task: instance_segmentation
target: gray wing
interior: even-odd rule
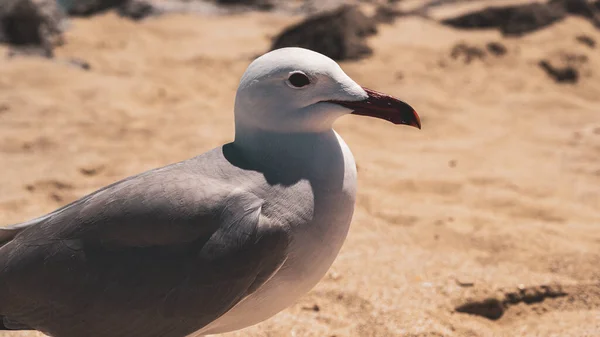
[[[102,336],[155,337],[184,336],[203,327],[223,314],[269,279],[285,260],[289,237],[281,227],[269,224],[261,215],[263,201],[254,195],[198,175],[190,166],[179,164],[125,180],[84,198],[27,226],[14,227],[12,232],[18,232],[0,250],[0,313],[6,321],[35,328],[56,337]]]

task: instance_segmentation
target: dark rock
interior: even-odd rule
[[[404,13],[403,12],[388,6],[378,6],[374,15],[372,19],[376,22],[381,23],[393,23],[397,17],[404,15]]]
[[[269,10],[274,9],[275,5],[273,0],[216,0],[216,3],[220,5],[234,5],[245,6],[254,8],[262,10]]]
[[[511,36],[520,36],[543,28],[563,19],[566,15],[566,11],[561,6],[538,3],[503,7],[489,7],[479,11],[470,13],[457,17],[443,20],[442,23],[453,27],[467,29],[474,29],[499,28],[504,35]]]
[[[52,57],[54,47],[63,43],[63,28],[65,21],[65,16],[59,8],[55,0],[44,0],[40,1],[28,0],[3,0],[4,2],[0,8],[0,42],[8,43],[23,50],[28,54],[32,53],[42,55],[48,57]],[[19,51],[15,51],[14,54],[19,54]]]
[[[596,41],[592,38],[586,35],[581,35],[576,37],[576,40],[581,43],[586,45],[591,48],[595,48],[596,44]]]
[[[492,320],[497,320],[501,318],[505,312],[505,308],[502,302],[495,298],[488,298],[481,301],[471,301],[463,304],[455,308],[456,312],[480,316]]]
[[[83,17],[94,15],[104,11],[116,8],[125,4],[128,0],[67,0],[64,1],[66,9],[69,15],[74,16],[85,16]]]
[[[502,44],[498,42],[489,42],[486,47],[489,52],[494,55],[499,56],[505,55],[507,52],[507,48]]]
[[[451,56],[453,59],[457,59],[461,58],[465,64],[469,64],[474,60],[481,59],[485,58],[485,52],[480,48],[468,45],[464,43],[459,43],[454,46],[451,52]]]
[[[150,16],[157,15],[161,12],[153,6],[150,2],[143,0],[129,0],[122,4],[117,10],[121,16],[130,18],[136,20],[140,20]]]
[[[301,47],[321,53],[335,60],[359,59],[371,54],[373,50],[365,43],[365,37],[376,33],[376,26],[373,20],[364,15],[358,8],[351,6],[343,6],[338,9],[313,16],[297,24],[287,28],[274,39],[271,50],[287,47]]]
[[[105,11],[116,9],[120,16],[130,18],[136,20],[140,20],[149,16],[162,14],[162,11],[155,7],[151,0],[59,0],[59,2],[66,12],[72,16],[81,16],[86,17],[101,13]]]
[[[314,306],[307,307],[303,307],[304,310],[309,310],[313,311],[318,312],[320,311],[320,307],[316,304],[312,305]]]
[[[600,0],[594,2],[590,2],[586,0],[552,0],[547,3],[534,3],[502,7],[489,7],[482,10],[470,13],[453,18],[443,20],[442,23],[453,27],[465,29],[475,29],[498,28],[505,36],[520,36],[546,27],[563,19],[569,14],[583,17],[591,21],[595,26],[600,28]]]
[[[600,10],[600,1],[590,2],[586,0],[551,0],[549,4],[562,7],[567,13],[574,15],[583,17],[591,21],[596,27],[600,27],[600,17],[598,13]]]
[[[553,66],[550,62],[546,60],[539,61],[539,66],[552,78],[558,83],[576,83],[579,78],[579,71],[573,66],[569,65],[562,67],[557,67]]]

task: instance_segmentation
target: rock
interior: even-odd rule
[[[55,0],[3,0],[4,2],[0,9],[0,42],[4,42],[20,48],[25,49],[27,54],[33,53],[48,57],[52,57],[54,47],[63,43],[63,31],[66,17],[60,9]],[[16,55],[21,52],[15,52]]]
[[[470,300],[459,306],[455,307],[455,311],[461,313],[465,313],[478,316],[484,317],[491,320],[497,320],[501,318],[504,314],[505,310],[505,305],[499,300],[495,298],[486,298],[481,300]]]
[[[370,55],[372,51],[365,41],[365,37],[377,33],[375,22],[361,12],[356,6],[343,6],[335,10],[318,14],[286,29],[274,39],[271,50],[287,47],[301,47],[321,53],[337,61],[359,59]]]
[[[151,2],[144,0],[128,0],[119,6],[117,10],[120,16],[127,17],[136,20],[140,20],[150,16],[161,14],[161,11],[154,7]]]
[[[97,14],[109,10],[116,9],[120,16],[138,20],[154,15],[162,14],[162,11],[157,8],[153,3],[152,0],[58,0],[62,8],[71,16],[81,16],[85,17]]]
[[[568,13],[574,15],[583,17],[591,21],[596,27],[600,27],[600,16],[597,15],[600,10],[600,1],[590,2],[587,0],[551,0],[549,4],[561,7]]]
[[[459,43],[454,46],[451,52],[450,56],[454,59],[462,59],[465,64],[469,64],[474,60],[480,60],[485,58],[485,51],[478,47],[470,46],[464,43]]]
[[[546,60],[541,60],[538,65],[552,78],[558,83],[576,83],[579,78],[579,71],[575,67],[571,65],[567,65],[562,67],[553,66],[550,62]]]
[[[591,48],[595,48],[596,44],[596,42],[592,37],[585,35],[580,35],[576,37],[576,40],[581,43],[586,45]]]
[[[561,6],[538,3],[519,5],[503,7],[488,7],[480,11],[470,13],[457,17],[443,20],[442,23],[456,28],[473,29],[499,28],[504,35],[511,36],[520,36],[543,28],[565,18],[566,12]]]
[[[394,7],[386,6],[378,6],[372,19],[376,22],[389,24],[394,22],[396,18],[405,14],[403,12],[393,8]]]
[[[305,310],[308,310],[316,312],[319,312],[320,311],[320,307],[316,304],[312,305],[314,306],[306,307],[306,306],[301,309]]]
[[[63,5],[70,16],[89,16],[124,5],[128,0],[62,0]]]
[[[442,23],[456,28],[471,29],[477,29],[498,28],[505,36],[521,36],[546,27],[563,19],[569,14],[583,17],[591,21],[595,26],[600,28],[600,16],[597,14],[600,10],[600,0],[593,2],[586,0],[552,0],[547,3],[534,3],[501,7],[488,7],[482,10],[470,13],[453,18],[443,20]]]
[[[593,69],[589,64],[589,59],[587,55],[574,53],[569,51],[564,51],[557,54],[551,55],[545,59],[541,60],[538,64],[548,75],[558,83],[565,83],[572,84],[578,82],[580,78],[591,76],[591,70]]]
[[[273,0],[216,0],[216,3],[220,5],[234,5],[245,6],[254,8],[262,10],[270,10],[274,8],[275,4]]]
[[[497,56],[501,56],[507,53],[507,48],[502,44],[498,42],[491,42],[486,45],[487,50],[492,54]]]

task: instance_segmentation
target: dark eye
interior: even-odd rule
[[[300,72],[296,72],[294,73],[293,73],[289,76],[288,81],[290,85],[296,88],[301,88],[310,84],[310,80],[306,74]]]

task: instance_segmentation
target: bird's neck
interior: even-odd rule
[[[316,132],[292,132],[280,133],[262,130],[236,129],[234,144],[249,158],[255,158],[265,164],[271,165],[286,166],[303,165],[314,160],[315,155],[331,151],[339,152],[339,144],[338,137],[333,129]]]

